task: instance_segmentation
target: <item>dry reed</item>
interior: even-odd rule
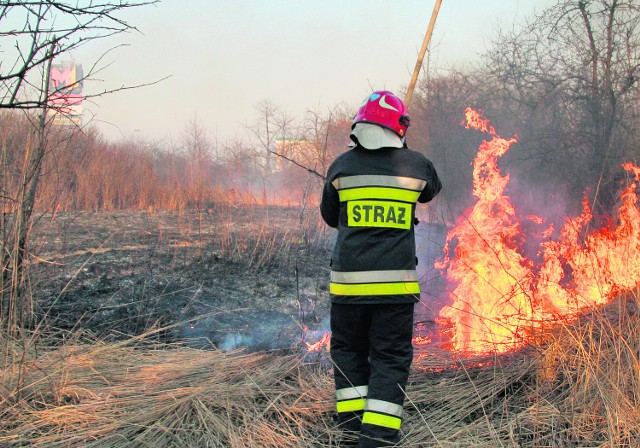
[[[73,339],[60,347],[26,353],[23,361],[2,370],[0,446],[69,447],[332,447],[337,433],[333,419],[333,392],[330,371],[302,363],[302,356],[193,350],[180,346],[161,346],[144,343],[141,339],[118,343]],[[606,307],[582,317],[579,321],[549,331],[543,343],[523,351],[486,360],[450,359],[441,369],[428,362],[415,362],[407,397],[402,447],[640,447],[640,364],[640,319],[636,295],[629,295]]]

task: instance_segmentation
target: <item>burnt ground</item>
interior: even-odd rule
[[[225,207],[201,213],[196,211],[147,213],[137,211],[62,213],[41,217],[32,233],[30,283],[37,314],[48,330],[85,330],[100,338],[124,338],[167,327],[155,335],[166,342],[189,340],[191,344],[202,346],[212,345],[229,350],[244,346],[255,349],[279,349],[300,346],[303,335],[310,343],[325,330],[328,311],[328,274],[332,232],[320,223],[316,209],[250,207]]]

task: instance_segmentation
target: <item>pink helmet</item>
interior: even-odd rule
[[[372,123],[382,126],[391,130],[401,137],[405,136],[406,131],[410,124],[410,120],[403,102],[390,91],[376,91],[369,96],[360,107],[356,115],[352,124],[352,129],[357,123],[364,122]]]

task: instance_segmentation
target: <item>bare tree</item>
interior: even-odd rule
[[[262,190],[262,203],[267,204],[267,190],[268,180],[275,167],[274,156],[277,138],[286,138],[294,136],[298,133],[293,120],[280,108],[267,99],[256,104],[257,116],[253,125],[246,126],[253,138],[253,144],[260,157],[255,160],[261,165],[255,168],[261,168],[263,185]]]
[[[472,189],[472,161],[478,145],[477,138],[472,133],[466,132],[460,124],[463,118],[464,109],[471,105],[476,107],[480,104],[486,105],[484,98],[480,98],[475,81],[476,74],[463,74],[452,71],[444,75],[433,75],[427,72],[428,77],[424,77],[415,94],[410,111],[411,127],[407,134],[407,143],[410,148],[424,153],[433,161],[444,184],[442,192],[431,206],[427,210],[430,220],[451,223],[473,202]]]
[[[53,61],[94,40],[106,38],[135,29],[120,17],[125,10],[154,3],[156,1],[84,1],[18,0],[0,3],[0,47],[3,53],[0,65],[0,109],[23,112],[30,121],[33,130],[32,137],[22,142],[22,164],[18,172],[5,163],[11,150],[6,139],[2,139],[2,175],[14,177],[17,181],[12,183],[4,181],[0,195],[2,214],[0,233],[3,237],[0,258],[2,273],[0,281],[0,325],[8,336],[13,336],[32,321],[32,303],[25,287],[29,235],[33,222],[33,216],[42,168],[46,157],[55,145],[50,139],[53,129],[49,126],[47,111],[55,107],[51,101],[54,95],[61,93],[57,88],[51,89],[49,79]],[[85,79],[99,70],[100,59],[86,72]],[[124,86],[95,94],[93,96],[130,88]],[[5,188],[14,185],[11,190]]]
[[[187,179],[190,198],[190,202],[200,211],[206,206],[207,193],[212,184],[211,173],[213,154],[212,145],[205,129],[198,121],[192,120],[184,128],[182,141],[187,158],[188,168]]]
[[[493,89],[493,106],[507,120],[519,120],[514,127],[521,129],[521,142],[512,154],[520,159],[527,167],[523,173],[540,186],[555,180],[556,185],[565,185],[573,200],[580,196],[585,186],[590,186],[595,204],[604,181],[614,173],[623,160],[637,160],[640,131],[637,101],[640,60],[640,6],[636,1],[620,0],[563,0],[521,27],[498,37],[486,63],[484,84],[478,84],[488,97],[488,88]]]
[[[351,111],[346,109],[344,105],[339,105],[327,111],[326,115],[319,112],[311,110],[307,111],[303,125],[305,138],[311,143],[309,149],[314,152],[308,155],[300,164],[312,174],[314,174],[323,179],[330,165],[339,154],[347,150],[350,142],[349,134],[353,117]]]
[[[158,0],[140,1],[99,1],[83,0],[71,2],[67,1],[35,0],[18,0],[3,2],[0,6],[0,42],[3,49],[3,61],[0,65],[0,109],[41,109],[45,106],[50,95],[56,93],[48,90],[48,86],[42,83],[47,75],[47,65],[60,56],[69,54],[74,50],[93,41],[108,38],[121,33],[136,29],[120,17],[125,10],[155,3]],[[100,57],[83,78],[89,78],[100,69]],[[102,91],[91,96],[97,96],[137,86],[122,86],[115,89]]]
[[[199,238],[202,238],[202,227],[203,213],[204,209],[211,206],[210,198],[212,183],[211,175],[212,171],[212,147],[210,140],[204,127],[194,119],[187,124],[183,133],[183,142],[187,156],[188,170],[187,176],[189,201],[196,207],[198,214],[198,222],[199,226],[198,231]]]

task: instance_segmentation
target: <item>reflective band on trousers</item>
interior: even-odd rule
[[[337,401],[336,406],[337,413],[361,411],[364,410],[366,402],[366,398],[368,391],[368,386],[364,385],[365,386],[350,387],[336,390],[336,397]]]
[[[348,400],[336,402],[336,409],[338,413],[351,412],[360,411],[364,410],[366,401],[364,398],[359,398],[355,399]]]
[[[422,191],[427,184],[426,180],[408,177],[379,175],[356,175],[354,176],[348,176],[335,179],[331,184],[338,190],[362,187],[387,187],[418,191]]]
[[[368,399],[366,404],[362,422],[368,424],[399,430],[401,426],[402,406],[397,404],[381,400],[373,399]]]
[[[343,400],[357,398],[366,398],[368,391],[368,385],[363,385],[361,386],[349,387],[336,390],[336,400]]]
[[[418,281],[418,276],[416,270],[386,270],[382,271],[365,271],[345,272],[331,271],[330,293],[336,295],[352,296],[361,295],[386,295],[409,294],[420,294],[420,287]]]
[[[398,430],[400,429],[402,421],[401,418],[376,413],[368,411],[365,411],[362,421],[363,424],[369,424],[388,428]]]
[[[392,415],[398,417],[402,416],[403,407],[397,404],[381,400],[375,399],[368,399],[365,410],[370,411]]]

